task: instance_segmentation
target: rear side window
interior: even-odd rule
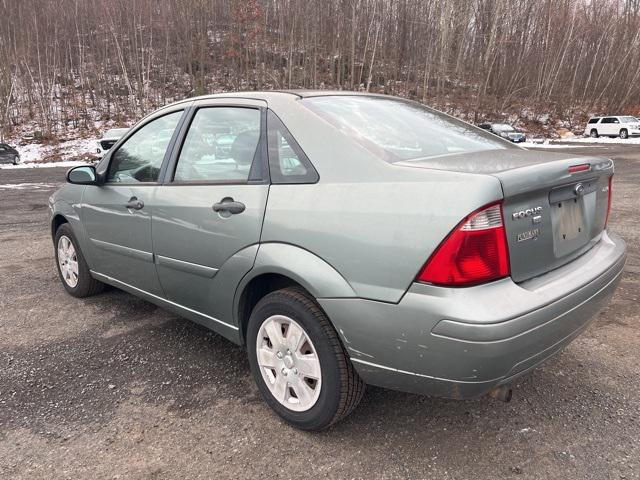
[[[259,109],[235,107],[206,107],[197,111],[186,136],[178,160],[173,181],[180,182],[192,181],[199,182],[244,182],[248,181],[260,139],[261,114]]]
[[[272,183],[279,184],[306,183],[314,183],[318,181],[319,177],[315,169],[305,154],[281,121],[270,109],[267,115],[267,130],[269,162],[271,179]]]
[[[157,182],[160,170],[167,148],[183,112],[177,111],[152,120],[143,126],[124,142],[112,156],[107,177],[107,182],[137,183]]]
[[[589,124],[593,124],[598,123],[599,119],[600,118],[591,118],[588,122]]]
[[[388,162],[408,161],[452,154],[498,149],[517,148],[510,143],[469,124],[414,102],[370,96],[323,96],[304,99],[302,103],[346,135],[359,143],[380,158]]]

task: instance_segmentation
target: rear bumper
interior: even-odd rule
[[[604,232],[601,240],[591,250],[569,264],[534,279],[518,284],[509,279],[475,287],[452,289],[414,283],[397,305],[362,299],[318,299],[336,327],[358,372],[365,382],[383,387],[450,398],[469,398],[481,395],[496,386],[506,383],[523,374],[563,348],[585,329],[593,317],[609,300],[620,280],[626,258],[626,246],[620,237]]]

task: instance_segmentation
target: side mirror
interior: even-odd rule
[[[67,173],[66,177],[68,182],[73,184],[86,185],[96,185],[98,176],[95,167],[91,166],[79,166],[70,169]]]

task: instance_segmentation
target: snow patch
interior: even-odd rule
[[[16,165],[0,165],[0,169],[19,169],[42,168],[49,168],[64,167],[69,168],[82,165],[88,165],[88,162],[80,161],[64,161],[60,162],[34,162]]]
[[[86,164],[97,158],[95,153],[97,146],[97,140],[93,138],[78,138],[60,142],[56,144],[51,144],[31,143],[24,145],[15,147],[19,152],[22,163],[16,166],[10,165],[2,165],[0,168],[8,169],[13,168],[32,168],[69,167]],[[13,142],[6,142],[10,144]]]
[[[552,143],[542,143],[528,142],[524,142],[519,144],[521,146],[526,148],[551,149],[561,149],[580,148],[584,147],[581,145],[571,145]],[[570,140],[562,140],[564,143]]]
[[[43,189],[56,188],[61,184],[43,183],[19,183],[17,184],[0,184],[0,189],[17,190],[39,189]]]
[[[561,140],[564,142],[594,144],[611,144],[634,145],[640,145],[640,137],[633,137],[626,139],[622,139],[618,137],[613,138],[607,137],[591,138],[593,137],[578,137],[574,138],[567,138]]]

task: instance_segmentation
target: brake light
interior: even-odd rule
[[[613,176],[610,176],[608,180],[608,201],[607,210],[606,214],[604,227],[606,228],[611,209],[612,201],[612,186]]]
[[[590,164],[580,164],[582,165],[578,165],[570,166],[568,169],[568,173],[572,174],[575,173],[579,172],[588,171],[592,168]]]
[[[449,235],[439,246],[418,274],[417,281],[446,286],[467,286],[479,284],[506,277],[510,274],[508,247],[502,214],[501,203],[495,203],[482,208],[466,217]]]

